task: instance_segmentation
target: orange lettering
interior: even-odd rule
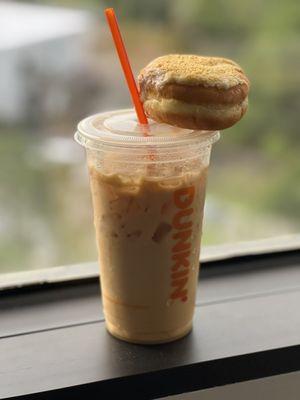
[[[181,266],[188,268],[190,264],[189,261],[190,252],[188,250],[187,252],[183,252],[175,254],[172,257],[173,260],[176,261],[172,268],[173,271],[177,271],[180,267]]]
[[[187,218],[192,215],[194,211],[191,205],[193,202],[195,194],[195,190],[194,186],[185,188],[182,188],[174,192],[173,199],[176,207],[179,209],[174,216],[172,222],[172,227],[177,231],[171,236],[175,240],[175,244],[171,249],[173,254],[172,259],[174,263],[171,268],[171,281],[172,291],[169,297],[174,300],[177,299],[181,300],[182,302],[186,302],[188,298],[188,289],[186,287],[188,280],[190,261],[189,262],[191,244],[190,237],[191,239],[193,222]]]
[[[182,220],[183,218],[188,216],[192,214],[193,212],[193,208],[191,208],[187,209],[181,210],[175,214],[172,224],[174,228],[179,230],[192,228],[191,227],[192,225],[192,221],[188,221],[184,222]]]
[[[189,271],[188,269],[185,269],[178,272],[175,272],[171,274],[171,278],[174,280],[184,277],[187,275],[188,275]]]
[[[192,185],[191,187],[183,188],[175,191],[174,194],[174,200],[175,204],[178,208],[183,209],[188,207],[192,204],[194,197],[195,193],[195,189]]]
[[[172,249],[172,252],[180,252],[185,251],[190,249],[191,245],[191,243],[186,241],[190,238],[190,237],[192,233],[192,230],[187,230],[183,231],[180,231],[176,233],[172,236],[174,240],[178,239],[180,239],[179,240]]]
[[[172,286],[176,288],[171,294],[171,299],[181,299],[182,301],[186,301],[187,299],[187,289],[184,289],[184,288],[188,281],[188,278],[186,277],[181,279],[180,279],[172,282]]]

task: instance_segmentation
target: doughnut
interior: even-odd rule
[[[193,130],[220,130],[230,127],[240,120],[247,110],[248,104],[249,81],[240,66],[233,61],[225,58],[188,55],[171,54],[156,58],[140,71],[138,79],[141,100],[146,114],[155,121]]]

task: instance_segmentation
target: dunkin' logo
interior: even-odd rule
[[[195,194],[195,186],[189,186],[191,187],[182,188],[174,192],[173,198],[175,206],[178,210],[175,214],[172,221],[173,233],[174,231],[172,238],[174,239],[175,243],[172,249],[171,285],[172,289],[170,299],[175,300],[177,299],[183,302],[187,301],[188,297],[188,292],[187,287],[190,265],[191,240],[193,222],[192,221],[193,210],[192,205]]]

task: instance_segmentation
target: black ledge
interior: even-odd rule
[[[134,345],[119,341],[108,334],[105,329],[97,278],[91,278],[74,283],[28,287],[21,289],[8,290],[0,292],[0,398],[37,399],[80,399],[97,393],[99,398],[110,398],[151,399],[296,371],[300,369],[300,250],[281,253],[246,257],[204,264],[201,273],[193,331],[186,338],[170,344],[151,346]]]

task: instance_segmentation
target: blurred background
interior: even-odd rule
[[[28,2],[0,2],[0,269],[2,273],[96,260],[96,250],[92,219],[92,210],[84,152],[72,139],[77,122],[85,116],[101,111],[130,106],[130,100],[102,11],[105,6],[115,7],[135,74],[152,59],[162,54],[179,52],[231,57],[243,66],[252,83],[248,113],[239,124],[223,132],[221,140],[214,146],[207,193],[203,245],[213,245],[278,236],[300,232],[300,91],[300,13],[298,0],[273,1],[269,0],[129,0],[123,1],[67,0],[41,0]]]

